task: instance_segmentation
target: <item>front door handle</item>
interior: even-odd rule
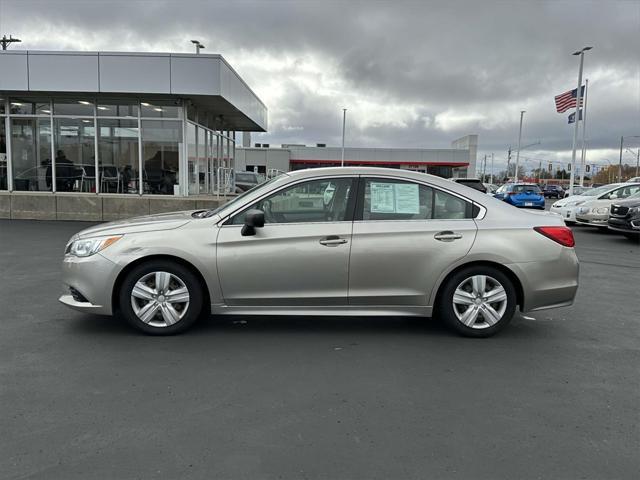
[[[440,241],[449,242],[455,240],[460,239],[464,236],[461,234],[450,231],[441,231],[443,232],[436,233],[434,236],[435,239]]]
[[[338,245],[347,243],[347,239],[341,238],[339,236],[331,235],[333,236],[328,236],[321,239],[319,241],[320,244],[326,246],[336,246]]]

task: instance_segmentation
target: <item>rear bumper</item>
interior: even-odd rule
[[[562,247],[556,258],[543,261],[519,263],[506,265],[519,277],[523,287],[524,301],[521,307],[522,312],[533,311],[572,305],[578,288],[579,263],[573,248]]]

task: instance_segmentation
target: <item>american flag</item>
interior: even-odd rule
[[[558,113],[563,113],[567,110],[571,108],[576,108],[577,88],[561,94],[555,97],[555,101],[556,109]],[[581,92],[581,96],[580,105],[582,108],[584,101],[584,91],[585,87],[582,85]]]

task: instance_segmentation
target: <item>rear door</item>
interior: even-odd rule
[[[440,275],[449,265],[467,254],[475,239],[477,228],[472,217],[473,204],[458,195],[420,183],[392,178],[377,177],[363,178],[360,182],[352,239],[349,278],[349,304],[354,305],[392,305],[425,306],[432,289]]]

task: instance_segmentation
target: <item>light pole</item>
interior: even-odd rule
[[[583,71],[584,56],[584,52],[593,48],[591,47],[584,47],[579,51],[574,52],[573,55],[580,56],[580,60],[578,78],[578,82],[576,94],[576,114],[573,140],[570,179],[569,195],[573,195],[573,188],[575,180],[575,171],[576,151],[579,123],[579,116],[581,100],[582,75]]]
[[[581,187],[584,186],[584,177],[586,161],[586,142],[587,144],[586,135],[587,106],[588,96],[588,79],[585,79],[585,91],[583,111],[582,120],[582,137],[581,160],[581,166],[580,181],[579,183]],[[578,111],[578,119],[575,121],[578,121],[580,116]]]
[[[342,138],[341,159],[341,167],[344,167],[344,163],[345,143],[345,133],[346,117],[346,113],[347,109],[343,108],[343,113],[342,134]]]
[[[627,151],[633,155],[636,156],[636,171],[635,175],[636,177],[640,175],[639,171],[640,167],[640,148],[638,148],[637,154],[632,150],[628,148],[626,148]]]
[[[525,112],[523,109],[520,113],[520,125],[519,130],[518,145],[516,155],[516,160],[515,173],[514,178],[516,183],[518,180],[519,160],[521,145],[522,129],[523,121],[523,117]]]
[[[196,49],[196,54],[200,54],[200,49],[205,49],[205,47],[200,41],[196,40],[191,40],[191,42],[195,45]]]
[[[621,182],[622,180],[622,160],[623,150],[624,136],[621,136],[620,149],[619,163],[618,172],[618,181]],[[630,135],[632,136],[627,136],[627,138],[640,138],[640,136],[636,135]],[[638,164],[636,167],[636,177],[638,174]],[[639,151],[639,157],[640,155],[640,149]]]

